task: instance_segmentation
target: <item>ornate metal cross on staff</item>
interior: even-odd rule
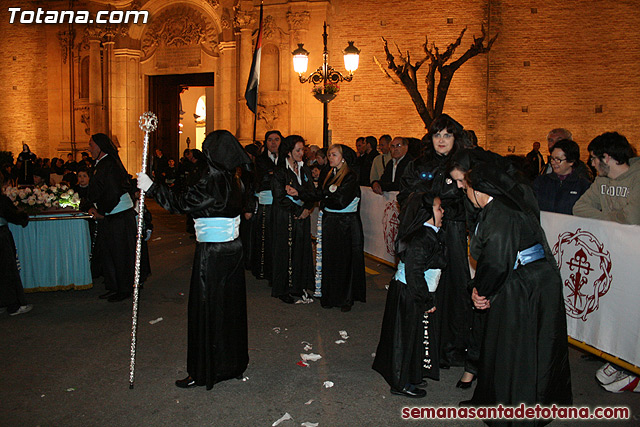
[[[145,192],[140,190],[138,215],[137,222],[137,237],[136,252],[135,275],[133,290],[133,302],[132,323],[130,364],[129,389],[134,389],[135,356],[136,352],[136,340],[138,309],[139,288],[140,274],[141,252],[143,233]],[[149,134],[157,128],[157,116],[151,112],[146,112],[140,116],[139,123],[140,128],[145,132],[143,150],[142,163],[141,172],[146,173],[148,152]]]

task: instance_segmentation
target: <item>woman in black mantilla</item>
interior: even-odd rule
[[[396,239],[396,253],[400,259],[398,270],[389,285],[380,339],[372,368],[382,375],[391,387],[391,393],[414,398],[426,397],[426,391],[415,386],[421,384],[425,376],[439,381],[439,367],[436,337],[431,313],[436,314],[435,294],[441,270],[446,264],[443,249],[437,235],[440,226],[443,213],[440,200],[425,193],[412,193],[399,217],[399,227]]]
[[[523,402],[527,406],[555,404],[565,406],[572,404],[565,311],[560,274],[539,221],[539,212],[531,188],[518,182],[492,162],[475,165],[464,177],[467,184],[467,196],[475,206],[482,209],[478,219],[477,230],[471,245],[471,255],[478,261],[471,295],[476,309],[487,310],[485,332],[481,350],[478,383],[471,401],[463,403],[475,406],[516,406]],[[484,421],[490,425],[545,425],[552,420],[539,419],[532,422]],[[455,170],[450,175],[455,179],[460,179],[462,174]]]
[[[190,213],[194,217],[197,240],[189,294],[187,371],[190,376],[175,382],[180,389],[204,385],[209,391],[215,383],[242,376],[248,364],[246,293],[242,247],[239,235],[240,216],[243,210],[242,185],[235,173],[238,166],[244,167],[250,164],[249,158],[235,137],[226,130],[218,130],[209,134],[203,143],[203,152],[207,160],[207,167],[199,181],[179,194],[173,193],[167,186],[153,183],[146,174],[138,173],[138,187],[149,192],[160,205],[172,213]]]
[[[464,366],[468,341],[468,333],[471,322],[472,309],[467,288],[470,277],[470,271],[468,266],[466,216],[464,204],[464,195],[460,193],[448,174],[448,168],[452,157],[462,146],[466,136],[462,126],[448,115],[444,114],[435,119],[423,141],[426,146],[424,154],[407,166],[400,183],[400,192],[397,197],[398,202],[402,205],[410,193],[415,191],[430,192],[440,197],[445,212],[442,229],[443,239],[447,248],[447,267],[444,269],[436,297],[441,323],[439,329],[440,343],[440,365],[444,370],[452,366]]]
[[[288,196],[286,189],[287,185],[301,192],[303,187],[308,191],[314,191],[313,180],[310,169],[303,162],[303,157],[305,141],[300,135],[290,135],[283,140],[279,148],[279,163],[274,172],[271,186],[273,197],[272,211],[273,219],[272,227],[273,231],[273,254],[272,296],[279,298],[284,302],[290,304],[294,302],[293,297],[301,297],[304,290],[312,291],[314,278],[310,224],[310,214],[313,209],[313,202],[304,202],[298,197]]]
[[[300,193],[301,200],[319,201],[322,212],[322,246],[321,271],[321,304],[323,308],[341,307],[342,312],[350,311],[354,301],[366,302],[366,283],[364,267],[364,239],[359,211],[360,189],[357,175],[350,167],[356,160],[356,155],[353,149],[343,144],[335,144],[328,148],[327,156],[331,170],[317,188],[309,192],[305,191]],[[294,188],[287,188],[288,194],[295,197],[299,194]]]

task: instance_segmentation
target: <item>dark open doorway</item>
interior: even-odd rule
[[[177,160],[183,155],[179,151],[180,96],[182,89],[189,86],[199,86],[212,87],[214,83],[214,73],[200,73],[196,74],[187,74],[169,75],[149,76],[149,108],[158,116],[158,127],[156,131],[150,134],[150,157],[156,148],[160,148],[166,157]],[[212,115],[208,118],[212,120]]]

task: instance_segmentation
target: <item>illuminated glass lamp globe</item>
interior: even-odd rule
[[[292,52],[293,56],[293,63],[295,72],[301,75],[307,71],[308,63],[309,52],[304,48],[302,43],[299,43],[297,48]]]
[[[360,50],[355,47],[353,41],[348,41],[348,45],[343,52],[345,69],[350,73],[348,74],[353,74],[358,68],[359,62],[359,58]]]

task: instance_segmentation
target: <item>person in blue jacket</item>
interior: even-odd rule
[[[552,172],[538,176],[534,181],[533,186],[537,197],[540,210],[571,215],[574,204],[591,185],[590,181],[580,175],[575,167],[580,160],[580,150],[578,144],[572,140],[564,139],[554,145],[550,158]]]

